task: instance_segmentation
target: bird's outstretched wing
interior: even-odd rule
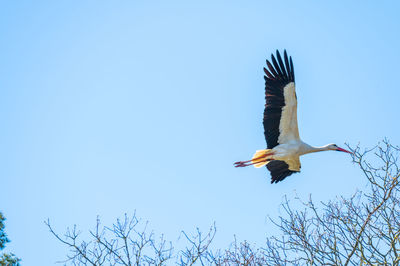
[[[267,60],[266,62],[269,69],[264,68],[265,76],[265,95],[266,101],[263,120],[264,132],[268,149],[271,149],[280,144],[288,142],[292,140],[299,140],[299,135],[297,121],[297,99],[295,89],[295,79],[292,58],[287,56],[286,49],[284,52],[284,63],[283,61],[278,50],[277,49],[276,56],[277,60],[272,53],[271,58],[272,64]]]
[[[270,171],[271,175],[271,183],[277,183],[282,180],[294,173],[300,172],[301,165],[300,163],[299,156],[295,158],[284,161],[278,160],[270,161],[266,166],[269,171]]]

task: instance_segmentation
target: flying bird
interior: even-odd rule
[[[259,150],[255,153],[251,160],[235,162],[235,167],[244,167],[252,165],[257,168],[259,168],[265,165],[271,174],[271,183],[276,183],[284,179],[294,173],[300,172],[301,166],[299,156],[310,153],[331,150],[352,153],[334,144],[330,144],[320,147],[314,147],[307,144],[302,141],[299,136],[297,117],[297,98],[295,88],[295,79],[292,58],[287,56],[285,49],[283,61],[278,49],[275,57],[272,53],[271,58],[272,63],[267,60],[266,62],[268,69],[264,68],[265,76],[265,97],[266,101],[263,120],[265,138],[267,143],[267,149]]]

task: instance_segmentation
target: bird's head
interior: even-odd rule
[[[345,149],[339,147],[335,144],[328,144],[327,147],[328,150],[332,150],[344,152],[352,154],[353,153]]]

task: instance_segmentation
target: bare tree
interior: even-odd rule
[[[270,265],[399,265],[400,256],[399,241],[400,227],[399,180],[400,170],[398,165],[399,147],[392,145],[385,139],[381,145],[369,150],[361,151],[359,147],[350,148],[353,153],[353,160],[361,169],[368,182],[368,189],[363,192],[359,191],[349,198],[342,197],[326,203],[321,203],[318,208],[311,198],[304,204],[304,210],[293,210],[287,200],[283,204],[286,215],[275,223],[282,232],[282,236],[269,238],[263,254]]]
[[[158,241],[153,234],[147,232],[146,225],[143,230],[138,230],[138,220],[135,215],[131,218],[126,217],[111,227],[100,228],[99,219],[95,230],[90,232],[92,240],[88,242],[78,240],[79,234],[75,227],[62,237],[55,233],[48,221],[47,224],[52,234],[61,242],[71,248],[67,260],[75,265],[170,265],[174,263],[178,265],[400,265],[400,204],[399,183],[400,169],[398,165],[399,147],[391,145],[386,139],[383,142],[372,149],[361,151],[360,147],[348,148],[353,152],[352,161],[358,165],[366,179],[368,185],[364,192],[358,191],[348,198],[340,197],[328,202],[314,202],[311,197],[305,202],[301,201],[303,208],[297,210],[292,208],[289,201],[286,197],[282,205],[284,213],[277,221],[272,221],[281,231],[281,235],[269,237],[263,247],[254,247],[245,241],[240,243],[235,240],[228,248],[212,251],[210,245],[215,235],[215,225],[204,235],[198,228],[194,236],[181,232],[187,241],[187,247],[182,250],[175,251],[171,242],[167,242],[162,236]]]
[[[73,265],[123,265],[129,266],[134,265],[170,265],[174,259],[178,265],[193,265],[199,261],[202,265],[207,258],[209,246],[214,238],[216,232],[215,225],[211,227],[207,234],[204,235],[198,228],[195,234],[190,236],[184,232],[182,232],[184,239],[189,243],[185,249],[175,253],[171,242],[167,242],[162,235],[157,239],[153,232],[149,232],[147,228],[148,223],[141,223],[135,214],[130,218],[126,214],[122,220],[118,219],[116,223],[111,227],[102,227],[98,217],[96,225],[94,230],[89,231],[91,239],[88,241],[80,239],[81,232],[77,230],[76,226],[67,230],[63,237],[56,233],[51,225],[49,220],[45,222],[52,234],[62,243],[69,247],[69,253],[65,261],[60,261],[60,263],[70,263]]]

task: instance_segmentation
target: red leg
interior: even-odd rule
[[[233,163],[236,165],[240,165],[243,164],[257,160],[264,158],[267,156],[273,155],[273,151],[272,153],[268,153],[258,157],[254,158],[250,160],[244,161],[240,161]],[[235,166],[237,167],[239,166]]]
[[[234,166],[237,167],[244,167],[256,164],[270,161],[275,160],[273,159],[265,159],[267,160],[259,161],[250,163],[246,163],[242,162],[244,163],[239,162]]]

